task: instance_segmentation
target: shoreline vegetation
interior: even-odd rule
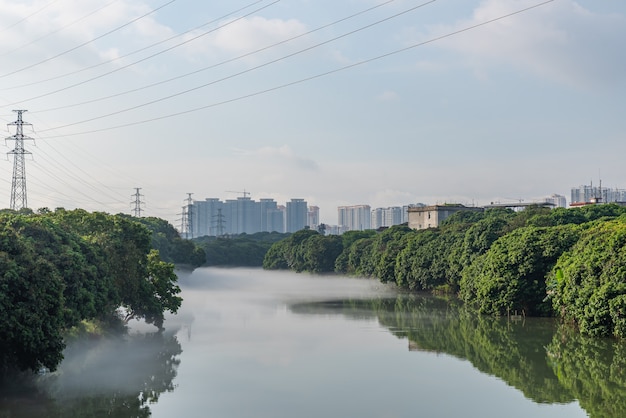
[[[0,212],[0,315],[3,319],[3,325],[0,329],[0,374],[30,370],[36,372],[43,370],[54,371],[62,360],[67,341],[80,335],[96,336],[125,329],[125,324],[132,319],[141,319],[161,330],[165,311],[176,313],[182,302],[173,263],[197,267],[205,263],[205,253],[191,242],[182,240],[173,226],[158,218],[136,218],[121,214],[116,215],[58,208],[54,211],[40,209],[36,214],[29,210]]]
[[[0,372],[54,370],[62,360],[66,341],[86,335],[92,338],[125,329],[125,323],[132,319],[140,319],[161,329],[165,311],[176,313],[182,302],[175,269],[192,269],[202,266],[262,266],[266,270],[287,269],[298,272],[333,273],[373,278],[410,292],[424,291],[459,298],[465,306],[480,315],[502,316],[515,315],[557,317],[589,336],[626,338],[626,208],[613,204],[566,209],[532,207],[520,212],[504,209],[492,209],[479,213],[456,213],[438,228],[416,231],[402,224],[379,231],[350,231],[340,236],[328,235],[306,229],[291,234],[263,233],[225,238],[204,237],[184,241],[172,225],[158,218],[136,218],[122,214],[113,215],[81,210],[0,211],[0,313],[5,320],[0,332]]]
[[[325,273],[330,272],[374,278],[384,283],[395,283],[400,289],[455,295],[478,314],[497,316],[517,315],[558,317],[562,322],[573,325],[583,334],[592,336],[626,338],[626,208],[613,204],[601,204],[568,209],[531,207],[519,212],[497,208],[480,213],[459,212],[450,217],[438,228],[416,231],[404,225],[395,226],[379,231],[349,231],[340,236],[326,236],[312,230],[301,230],[274,244],[262,261],[265,269],[287,269],[298,272]]]

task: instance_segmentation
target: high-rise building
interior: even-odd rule
[[[234,199],[229,199],[223,202],[216,198],[208,198],[203,201],[194,201],[191,208],[193,236],[216,236],[245,233],[250,234],[263,231],[270,232],[285,232],[285,207],[279,207],[273,199],[265,198],[257,202],[245,196]]]
[[[192,233],[194,237],[209,235],[219,235],[218,231],[220,224],[218,219],[219,215],[223,208],[223,203],[216,198],[208,198],[203,201],[194,201],[192,206],[193,208],[191,212],[192,218]]]
[[[286,203],[286,232],[295,232],[305,228],[307,225],[307,202],[303,199],[291,199],[291,201]]]
[[[274,209],[270,209],[267,213],[268,224],[267,229],[268,232],[278,232],[283,233],[285,232],[286,216],[286,209],[284,205],[279,205]]]
[[[308,208],[307,219],[307,225],[308,225],[310,229],[312,229],[316,230],[320,223],[319,216],[319,207],[317,206],[309,206]]]
[[[589,185],[583,185],[571,189],[571,199],[570,204],[585,203],[591,203],[589,202],[600,203],[626,202],[626,190],[614,188],[606,188]]]
[[[356,205],[354,206],[342,206],[338,207],[338,226],[347,230],[364,230],[371,229],[371,207],[368,205]]]
[[[553,194],[545,199],[546,203],[551,203],[555,206],[552,207],[559,207],[566,208],[567,206],[567,202],[565,196],[559,195],[557,194]]]
[[[394,207],[382,208],[377,208],[371,211],[371,229],[377,229],[383,227],[388,227],[401,224],[403,219],[403,208],[398,206]]]
[[[371,225],[372,229],[376,229],[384,227],[389,227],[395,225],[400,225],[402,222],[402,208],[399,206],[394,206],[387,208],[377,208],[372,210],[372,216]]]

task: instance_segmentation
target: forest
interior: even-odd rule
[[[133,319],[142,319],[161,328],[165,311],[176,312],[182,302],[173,263],[178,262],[192,266],[202,265],[206,259],[203,251],[180,239],[174,228],[165,221],[152,218],[137,219],[126,215],[110,215],[105,213],[58,209],[54,211],[43,209],[36,213],[26,210],[17,213],[9,210],[0,212],[0,316],[3,322],[0,332],[0,374],[14,369],[39,371],[42,367],[54,371],[63,358],[66,337],[76,328],[88,322],[111,328]]]
[[[198,250],[204,251],[206,257],[205,266],[252,267],[261,267],[266,253],[273,244],[291,235],[287,233],[269,232],[259,232],[252,234],[242,234],[222,237],[206,236],[192,239],[189,243],[193,242]]]
[[[569,209],[533,207],[517,212],[507,209],[493,208],[480,213],[459,212],[449,218],[438,228],[415,231],[404,225],[391,227],[382,231],[350,231],[340,236],[326,236],[312,230],[302,230],[274,244],[264,258],[263,267],[267,269],[289,269],[299,272],[328,273],[333,272],[375,278],[383,282],[395,283],[401,289],[456,295],[469,307],[481,314],[500,316],[508,315],[555,316],[575,326],[585,335],[626,338],[626,208],[613,204],[603,204]]]

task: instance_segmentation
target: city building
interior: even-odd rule
[[[579,186],[579,187],[571,189],[571,195],[570,206],[579,206],[583,204],[594,203],[609,203],[626,202],[626,190],[624,189],[603,188],[602,186],[584,185]]]
[[[303,199],[291,199],[291,201],[286,203],[286,232],[295,232],[305,228],[307,225],[307,215],[308,211],[307,206],[307,202]]]
[[[389,227],[394,225],[398,225],[403,223],[403,208],[398,206],[393,207],[383,208],[376,208],[371,211],[371,229],[377,229],[383,227]]]
[[[308,225],[310,229],[317,230],[317,229],[320,224],[319,211],[319,207],[317,206],[309,206],[307,216],[307,225]]]
[[[371,207],[368,205],[358,205],[354,206],[342,206],[338,207],[338,225],[339,229],[345,229],[346,231],[355,230],[364,230],[371,229]]]
[[[565,196],[560,195],[556,194],[552,194],[552,195],[546,198],[545,201],[548,203],[552,203],[554,208],[555,207],[559,207],[566,208],[567,206],[567,202]]]
[[[208,198],[203,201],[194,201],[190,208],[189,213],[191,217],[191,237],[232,235],[241,233],[253,234],[259,232],[285,232],[286,216],[286,207],[278,205],[273,199],[264,198],[257,202],[245,196],[234,199],[229,199],[222,201],[217,198]],[[306,208],[304,218],[306,223]]]
[[[460,211],[482,212],[485,209],[478,207],[468,207],[458,204],[446,204],[442,205],[437,205],[418,207],[412,207],[408,208],[408,226],[413,229],[419,230],[420,229],[436,228],[446,219],[453,214]]]

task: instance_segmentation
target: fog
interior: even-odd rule
[[[394,288],[369,279],[349,278],[337,280],[336,276],[316,276],[286,272],[269,272],[258,269],[234,268],[230,269],[206,268],[193,271],[177,271],[183,303],[178,313],[166,315],[163,332],[141,321],[130,321],[126,335],[85,338],[70,342],[64,352],[64,359],[56,372],[41,374],[36,381],[36,389],[40,394],[40,407],[50,413],[48,401],[55,398],[70,406],[84,398],[96,398],[105,403],[117,399],[134,402],[139,410],[155,402],[162,393],[171,392],[174,388],[182,350],[180,341],[189,341],[197,336],[235,342],[237,337],[228,330],[238,327],[228,320],[240,322],[259,315],[271,315],[299,303],[340,299],[376,297],[395,294]],[[272,331],[265,328],[264,333],[271,335]]]
[[[412,350],[405,333],[418,329],[440,331],[431,325],[430,310],[422,323],[411,312],[395,311],[397,289],[374,280],[341,276],[322,276],[256,269],[201,268],[191,272],[177,271],[184,301],[177,315],[166,315],[163,332],[140,321],[130,322],[127,336],[88,338],[70,343],[64,353],[65,359],[56,372],[44,374],[29,384],[15,383],[22,389],[8,392],[0,388],[0,415],[14,418],[41,417],[203,417],[247,418],[253,416],[264,418],[338,416],[381,417],[413,417],[418,404],[424,416],[457,416],[564,417],[585,416],[577,404],[540,406],[523,398],[518,391],[495,377],[478,372],[468,361],[433,350]],[[378,311],[371,306],[390,296],[391,311]],[[456,402],[449,402],[449,393],[454,393]],[[485,404],[493,414],[485,415]],[[436,305],[430,302],[424,310]]]

